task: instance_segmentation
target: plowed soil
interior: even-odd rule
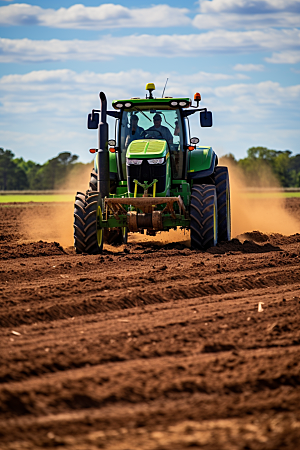
[[[178,450],[194,448],[214,450],[243,450],[299,449],[300,443],[300,234],[286,236],[276,233],[267,234],[246,228],[243,234],[206,252],[190,250],[187,235],[179,234],[155,239],[131,236],[127,247],[106,247],[102,255],[76,255],[71,246],[65,246],[63,242],[44,238],[45,228],[39,225],[36,235],[41,237],[33,240],[24,222],[24,217],[33,217],[35,212],[49,221],[53,215],[64,211],[69,206],[38,204],[0,206],[0,450],[59,448],[65,449]],[[286,201],[286,208],[300,224],[300,199],[292,198]]]

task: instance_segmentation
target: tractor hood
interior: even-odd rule
[[[154,158],[161,158],[166,156],[168,149],[167,142],[164,140],[145,139],[143,140],[136,140],[130,143],[126,153],[126,157],[130,159],[141,158],[145,159]]]

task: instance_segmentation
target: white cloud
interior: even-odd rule
[[[132,9],[119,5],[108,3],[93,7],[88,7],[81,4],[75,4],[68,8],[61,8],[57,10],[51,9],[44,9],[38,6],[26,4],[16,4],[0,7],[0,25],[32,25],[45,26],[54,28],[93,29],[140,27],[144,28],[149,27],[156,27],[181,26],[190,24],[192,20],[187,17],[188,9],[184,8],[175,8],[168,5],[159,5],[146,8]]]
[[[266,51],[293,51],[298,49],[300,38],[300,30],[272,30],[262,30],[239,32],[226,31],[218,30],[202,34],[180,35],[131,35],[122,40],[118,37],[107,36],[97,41],[89,41],[88,46],[86,41],[74,40],[62,40],[54,39],[47,41],[24,39],[10,39],[4,38],[0,39],[0,62],[7,63],[61,61],[72,60],[87,61],[109,59],[119,56],[134,57],[145,56],[145,49],[147,49],[147,57],[174,57],[197,56],[207,54],[234,53]]]
[[[144,95],[146,83],[155,79],[157,97],[161,94],[167,75],[169,79],[167,87],[167,95],[178,96],[187,96],[186,86],[194,86],[196,91],[205,86],[211,86],[216,82],[222,82],[232,79],[239,79],[238,75],[234,76],[218,73],[199,72],[179,77],[176,73],[162,73],[155,76],[151,73],[141,70],[133,70],[125,72],[99,74],[88,71],[79,73],[66,69],[49,71],[45,70],[35,71],[25,74],[6,75],[0,78],[0,96],[1,104],[0,111],[4,116],[12,111],[16,114],[43,114],[43,117],[60,116],[78,116],[78,111],[87,111],[97,104],[98,98],[99,86],[106,91],[107,96],[111,98],[118,98],[136,96],[136,79],[140,84],[138,94]]]
[[[254,71],[262,71],[264,70],[264,66],[260,64],[236,64],[233,69],[237,71],[243,71],[247,72]]]
[[[216,28],[231,29],[252,29],[277,27],[282,28],[290,28],[299,27],[300,19],[300,0],[222,0],[200,1],[200,14],[195,17],[193,23],[198,29],[212,29]]]
[[[287,13],[269,14],[264,15],[260,14],[247,15],[231,14],[227,14],[198,14],[193,20],[193,24],[196,28],[204,30],[220,28],[223,29],[247,29],[251,30],[254,29],[277,28],[295,28],[299,26],[300,18],[300,14]]]
[[[299,0],[231,0],[199,0],[201,12],[207,13],[214,12],[220,13],[221,12],[237,12],[246,14],[253,13],[266,13],[270,12],[286,10],[290,11],[295,12],[300,10],[300,4]]]
[[[285,50],[287,51],[277,53],[273,53],[271,57],[266,57],[265,60],[270,63],[281,64],[295,64],[300,62],[300,50]]]

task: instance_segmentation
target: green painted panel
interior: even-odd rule
[[[129,145],[127,152],[127,157],[131,157],[129,156],[133,154],[136,156],[136,154],[145,153],[146,153],[147,148],[148,144],[148,141],[138,140],[134,141]]]
[[[151,140],[153,141],[149,141],[146,152],[148,154],[152,154],[154,153],[158,155],[158,154],[162,154],[166,147],[166,143],[165,141]]]
[[[213,152],[212,147],[206,147],[202,146],[204,147],[198,147],[194,150],[189,152],[188,157],[188,173],[191,173],[209,169],[211,165],[213,154]]]
[[[109,152],[109,169],[111,173],[117,173],[117,168],[116,153]],[[98,171],[98,162],[97,153],[94,159],[94,168],[97,173]]]
[[[167,143],[163,140],[155,140],[149,139],[151,140],[136,140],[131,143],[128,148],[126,154],[127,158],[136,158],[137,156],[140,158],[146,158],[150,156],[153,157],[155,156],[160,157],[166,156]]]
[[[116,153],[109,152],[109,168],[110,172],[115,173],[117,173],[117,166]]]

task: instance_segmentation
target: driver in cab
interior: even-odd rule
[[[173,139],[172,135],[170,131],[167,127],[161,125],[162,119],[160,114],[156,113],[153,118],[154,126],[153,126],[146,130],[146,132],[157,131],[157,138],[160,139],[161,137],[171,144],[173,143]]]

